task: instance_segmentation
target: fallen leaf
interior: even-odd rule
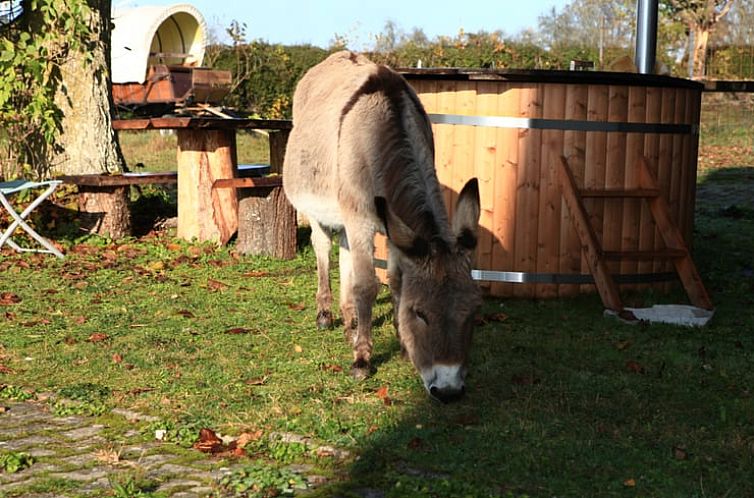
[[[392,401],[388,393],[388,387],[386,386],[381,386],[376,392],[377,397],[381,399],[385,405],[389,406],[392,405]]]
[[[17,304],[21,302],[21,298],[17,295],[13,293],[9,292],[2,292],[0,295],[0,305],[7,306]]]
[[[224,290],[228,288],[228,285],[222,282],[212,279],[208,279],[207,284],[208,289],[216,292]]]
[[[199,440],[192,446],[196,449],[202,452],[209,453],[218,453],[224,449],[222,441],[211,429],[201,428],[199,435]]]
[[[83,316],[77,316],[72,318],[74,323],[79,325],[84,324],[87,320],[87,318]]]
[[[622,341],[618,341],[615,345],[616,348],[621,351],[625,350],[631,347],[632,343],[632,341],[628,340],[624,340]]]
[[[0,364],[0,373],[7,374],[12,374],[13,372],[13,370],[6,366],[2,364]]]
[[[409,442],[407,446],[408,446],[408,448],[416,450],[416,449],[420,449],[423,445],[423,441],[421,438],[417,437],[413,437]]]
[[[678,446],[674,446],[676,447],[673,447],[673,455],[676,460],[687,460],[688,458],[688,453],[686,449],[682,447]]]
[[[532,374],[528,373],[524,373],[522,374],[514,374],[511,379],[511,383],[515,385],[524,386],[530,386],[538,384],[542,381]]]
[[[321,369],[325,371],[329,371],[335,373],[339,373],[343,371],[343,369],[341,366],[333,364],[322,364]]]
[[[248,334],[251,330],[246,328],[240,327],[234,327],[236,328],[232,328],[225,331],[226,334],[238,335],[239,334]]]
[[[178,244],[174,243],[168,243],[166,246],[167,249],[171,251],[179,251],[181,248],[182,247]]]
[[[245,432],[239,435],[235,442],[238,448],[242,448],[251,442],[254,442],[260,440],[263,434],[263,430],[257,430],[253,432]]]
[[[623,484],[626,487],[634,487],[636,486],[636,482],[635,479],[631,478],[624,481]]]
[[[109,338],[108,334],[102,333],[93,333],[88,337],[87,341],[92,343],[96,343],[108,340]]]
[[[255,386],[264,385],[267,379],[267,376],[262,376],[260,377],[256,377],[245,381],[246,384],[249,385]]]
[[[266,271],[250,271],[242,274],[243,277],[257,278],[264,277],[268,276],[270,273]]]
[[[305,304],[301,303],[288,303],[288,308],[295,311],[301,311],[305,309],[306,308]]]
[[[182,316],[186,318],[194,318],[194,314],[191,312],[187,310],[180,310],[176,312],[178,313],[177,314]]]
[[[298,344],[294,345],[294,351],[297,353],[301,353],[303,352],[303,348],[299,345]]]
[[[116,353],[112,355],[112,362],[118,364],[122,363],[123,359],[121,354]]]
[[[645,373],[645,369],[637,362],[633,360],[629,360],[625,362],[625,367],[629,372],[637,374],[643,374]]]
[[[15,320],[17,315],[15,313],[9,312],[5,312],[4,315],[5,319],[9,321]]]

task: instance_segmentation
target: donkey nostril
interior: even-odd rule
[[[435,386],[431,386],[429,391],[431,396],[436,399],[443,403],[448,403],[453,402],[459,400],[464,396],[465,392],[465,386],[462,386],[459,390],[453,389],[440,389]]]

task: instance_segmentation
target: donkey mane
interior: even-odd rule
[[[407,250],[415,256],[424,256],[431,245],[440,250],[449,250],[449,225],[443,206],[441,194],[434,175],[434,143],[429,120],[421,103],[415,93],[399,75],[385,66],[379,65],[347,102],[341,112],[338,134],[340,138],[344,120],[360,99],[381,92],[388,103],[392,126],[382,138],[382,168],[380,172],[388,205],[401,220],[418,234],[422,241],[418,241],[416,246]],[[421,132],[421,145],[412,141],[408,126]],[[415,164],[424,160],[428,164]],[[423,146],[425,150],[416,150]]]

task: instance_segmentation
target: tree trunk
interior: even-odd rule
[[[296,241],[297,230],[295,210],[288,201],[281,187],[266,188],[259,187],[255,188],[239,188],[239,218],[238,237],[236,246],[240,253],[247,255],[264,255],[282,259],[293,259],[296,254]]]
[[[90,45],[91,62],[85,63],[79,54],[69,58],[61,68],[62,84],[56,95],[57,102],[63,112],[62,131],[59,141],[63,149],[53,156],[51,163],[54,171],[68,175],[122,171],[125,162],[115,133],[112,127],[112,112],[113,106],[110,88],[110,59],[111,15],[110,0],[86,0],[92,11],[91,25],[93,34],[93,40]]]
[[[125,163],[116,135],[112,127],[112,104],[110,75],[111,0],[86,0],[92,12],[89,20],[92,36],[87,48],[88,61],[84,60],[82,54],[70,51],[69,56],[60,67],[59,84],[55,89],[55,100],[62,113],[61,130],[54,147],[47,149],[48,170],[54,175],[96,174],[122,171]],[[84,218],[98,217],[99,221],[91,230],[96,233],[117,238],[130,234],[130,217],[128,205],[128,188],[122,188],[106,194],[83,192],[80,207]],[[30,26],[40,25],[35,19],[33,10],[28,10]],[[66,0],[57,0],[63,9]]]
[[[693,59],[693,72],[692,72],[694,79],[703,79],[705,76],[705,70],[707,47],[710,33],[710,29],[700,26],[690,26],[690,29],[693,30],[693,45],[692,49]]]

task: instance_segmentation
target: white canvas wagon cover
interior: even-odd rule
[[[113,83],[145,83],[148,65],[159,64],[178,64],[190,66],[201,66],[208,38],[207,25],[201,13],[191,4],[176,4],[169,6],[146,6],[131,8],[114,8],[113,13],[113,22],[111,58]]]

